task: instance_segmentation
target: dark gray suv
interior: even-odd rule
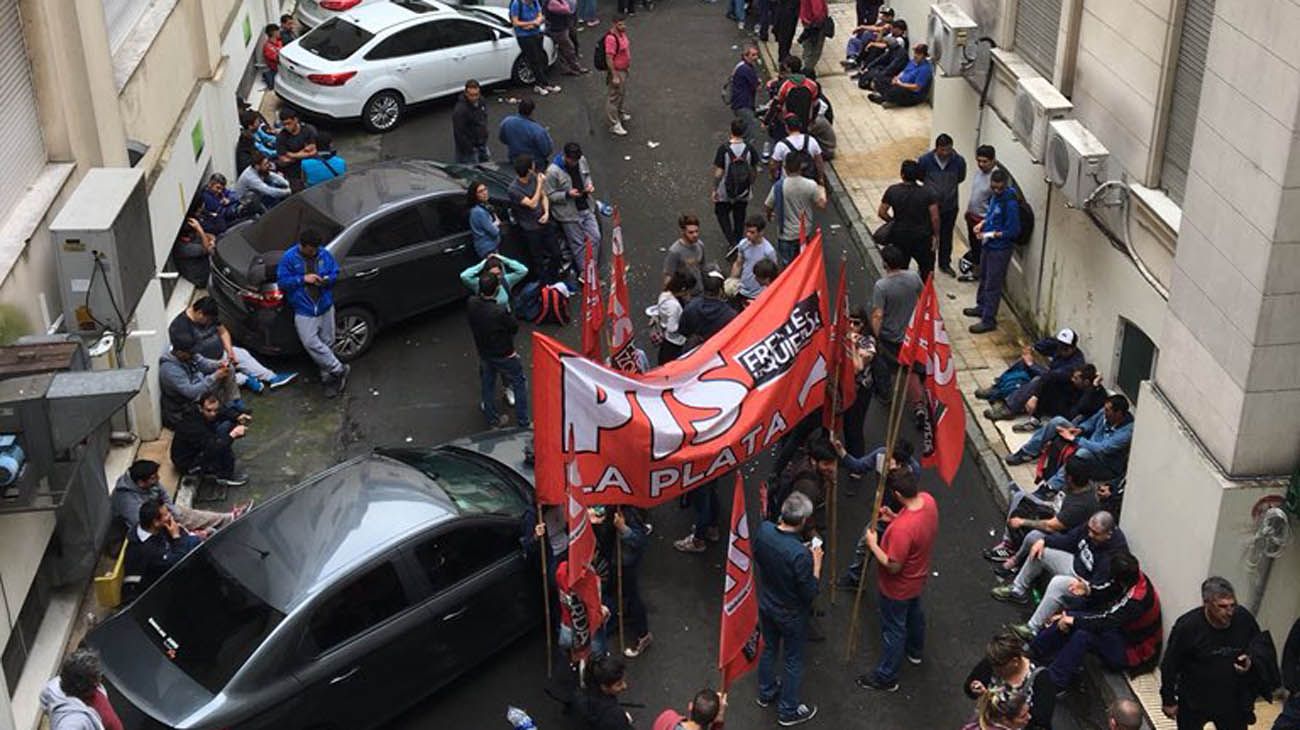
[[[204,542],[130,605],[89,634],[86,642],[101,653],[109,692],[127,730],[142,728],[362,728],[384,722],[541,623],[540,587],[536,563],[526,560],[521,548],[521,519],[532,500],[532,471],[525,458],[528,431],[500,431],[430,449],[382,449],[339,465],[270,500]]]

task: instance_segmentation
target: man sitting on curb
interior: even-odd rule
[[[1025,445],[1005,458],[1006,463],[1013,466],[1029,462],[1037,458],[1050,439],[1059,438],[1072,444],[1076,449],[1068,460],[1077,460],[1089,469],[1089,475],[1093,480],[1104,481],[1118,479],[1125,474],[1134,425],[1128,399],[1122,395],[1111,395],[1101,410],[1076,425],[1063,417],[1055,417],[1035,433]],[[1065,475],[1063,466],[1053,474],[1045,476],[1047,489],[1056,492],[1064,486]]]
[[[983,553],[986,559],[996,563],[995,572],[1008,579],[1014,577],[1016,569],[1029,547],[1047,534],[1066,532],[1080,525],[1101,509],[1096,492],[1083,465],[1071,460],[1066,464],[1067,488],[1059,507],[1051,500],[1044,500],[1022,489],[1015,482],[1011,484],[1008,516],[1001,540],[994,546]]]
[[[161,484],[159,478],[159,463],[150,460],[142,459],[134,462],[116,483],[111,498],[113,514],[129,529],[134,528],[138,522],[139,507],[146,501],[154,500],[166,505],[181,526],[188,530],[205,536],[210,531],[226,526],[252,506],[252,500],[237,506],[230,512],[222,513],[183,507],[175,504],[167,491]]]
[[[145,501],[140,507],[137,526],[128,532],[123,568],[122,597],[124,601],[132,600],[143,592],[183,557],[200,544],[201,538],[189,533],[175,521],[166,505],[157,501]]]
[[[158,375],[161,394],[160,401],[163,425],[174,430],[185,416],[205,393],[213,393],[223,405],[229,405],[237,410],[241,409],[233,370],[226,362],[208,359],[196,352],[197,344],[193,334],[183,328],[169,328],[171,349],[160,356]]]
[[[1027,401],[1038,393],[1042,383],[1042,377],[1051,372],[1070,372],[1086,363],[1086,358],[1078,346],[1078,335],[1073,329],[1063,328],[1055,336],[1040,340],[1031,347],[1025,345],[1022,349],[1021,358],[1006,368],[989,387],[978,389],[975,393],[975,397],[992,402],[993,407],[984,412],[985,417],[994,420],[1006,419],[1025,412]],[[1048,358],[1048,363],[1045,367],[1034,359],[1035,352]]]
[[[181,420],[174,428],[174,434],[170,449],[171,460],[182,474],[196,474],[202,477],[214,477],[220,485],[238,487],[248,483],[248,475],[235,472],[236,458],[233,451],[233,442],[245,436],[247,424],[252,416],[222,405],[216,394],[207,393],[188,409]]]
[[[991,593],[996,600],[1024,605],[1029,603],[1031,586],[1043,574],[1050,578],[1041,600],[1027,624],[1012,627],[1025,638],[1030,638],[1047,625],[1047,620],[1062,610],[1068,596],[1086,597],[1093,593],[1110,589],[1110,564],[1113,556],[1127,547],[1126,537],[1116,525],[1113,516],[1100,510],[1085,523],[1067,532],[1044,536],[1030,546],[1026,561],[1011,584],[996,586]]]
[[[1043,376],[1037,394],[1030,397],[1025,404],[1025,412],[1030,415],[1030,419],[1012,426],[1015,433],[1034,433],[1048,420],[1057,416],[1063,416],[1071,421],[1088,418],[1103,408],[1108,395],[1094,364],[1086,364],[1072,371],[1052,371]]]

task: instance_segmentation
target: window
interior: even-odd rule
[[[30,70],[18,0],[0,0],[0,101],[0,138],[5,142],[0,147],[0,171],[4,172],[0,180],[0,223],[6,218],[17,202],[27,194],[29,185],[40,175],[47,161]]]
[[[1054,72],[1056,52],[1062,9],[1062,0],[1019,0],[1016,7],[1013,49],[1018,55],[1047,78],[1052,80]]]
[[[519,550],[519,534],[516,527],[508,525],[473,525],[460,527],[431,539],[417,547],[415,553],[417,561],[428,577],[435,591],[445,590],[479,573],[498,561],[514,554]]]
[[[300,196],[291,196],[273,207],[248,228],[245,238],[255,251],[262,253],[285,250],[295,241],[303,230],[313,228],[320,232],[324,241],[329,242],[342,231],[342,225],[306,201]]]
[[[1171,199],[1181,205],[1184,197],[1210,34],[1214,18],[1215,0],[1186,0],[1167,116],[1161,171],[1160,185]]]
[[[453,236],[469,232],[468,209],[463,195],[450,195],[441,197],[422,203],[420,207],[434,238],[441,238]]]
[[[367,60],[385,60],[423,53],[436,49],[430,46],[433,42],[431,35],[432,23],[424,23],[417,26],[403,30],[384,40],[365,56]]]
[[[440,450],[430,451],[410,449],[385,449],[383,454],[413,467],[431,479],[461,514],[496,514],[514,516],[521,514],[528,506],[523,494],[499,472],[501,468],[489,459]]]
[[[482,24],[467,20],[453,19],[438,22],[434,24],[434,38],[433,45],[430,50],[455,47],[493,41],[496,37],[494,32]]]
[[[1142,381],[1149,380],[1153,372],[1157,353],[1155,345],[1143,331],[1130,321],[1121,318],[1119,335],[1115,384],[1118,390],[1136,404]]]
[[[299,41],[301,47],[319,57],[331,61],[336,61],[348,58],[373,38],[373,34],[338,17],[333,17],[310,32]]]
[[[322,653],[374,627],[410,606],[393,563],[385,562],[352,581],[317,607],[309,623],[308,632],[318,651]]]
[[[391,214],[368,227],[348,253],[352,256],[370,256],[388,253],[430,239],[422,217],[415,206],[411,206]]]

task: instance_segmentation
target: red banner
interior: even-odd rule
[[[574,489],[579,486],[577,482],[569,482],[567,506],[568,548],[568,561],[574,568],[570,577],[571,583],[576,582],[582,572],[590,572],[590,565],[595,552],[595,538],[586,507],[573,498]],[[569,472],[577,471],[571,463]]]
[[[723,675],[722,691],[726,692],[731,682],[756,667],[762,648],[762,642],[758,624],[758,596],[754,578],[753,554],[744,500],[744,485],[741,476],[737,474],[734,493],[722,608],[719,665]]]
[[[951,486],[964,452],[965,415],[962,399],[956,383],[956,372],[950,345],[932,278],[927,281],[907,329],[899,357],[900,364],[924,363],[926,371],[925,385],[930,407],[929,417],[933,435],[933,448],[923,454],[922,465],[935,467],[943,480]]]
[[[851,405],[856,394],[855,377],[855,370],[849,348],[851,347],[850,337],[847,284],[846,275],[847,261],[841,260],[834,307],[832,317],[833,321],[830,339],[830,361],[829,372],[835,375],[832,381],[828,382],[828,404],[836,387],[839,391],[836,406],[823,409],[823,427],[832,433],[838,433],[842,426],[844,410]]]
[[[582,325],[582,351],[585,357],[595,360],[600,360],[602,356],[601,338],[604,315],[601,297],[598,267],[592,240],[586,239],[583,274]]]
[[[611,238],[612,261],[611,266],[611,289],[608,309],[611,329],[610,348],[610,362],[614,368],[627,372],[641,372],[641,364],[636,354],[633,323],[630,315],[628,291],[626,281],[626,267],[624,255],[624,247],[619,210],[615,208],[613,214],[613,230]]]
[[[572,631],[571,657],[575,659],[587,658],[591,651],[591,640],[604,621],[604,611],[601,603],[599,579],[592,570],[580,570],[578,577],[570,577],[570,564],[565,560],[557,566],[556,574],[561,612],[560,621]]]
[[[706,343],[682,358],[643,374],[621,373],[582,357],[547,336],[533,332],[533,380],[536,397],[534,430],[538,500],[549,505],[563,503],[566,459],[573,458],[582,487],[576,498],[583,503],[628,504],[644,507],[660,504],[726,473],[764,450],[825,401],[828,340],[826,281],[820,237],[814,236],[809,245],[763,294]],[[574,434],[573,449],[566,449],[564,433]]]

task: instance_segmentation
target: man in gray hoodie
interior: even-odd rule
[[[90,649],[78,649],[65,659],[58,676],[51,679],[40,694],[41,707],[49,716],[50,730],[105,730],[106,724],[100,712],[111,714],[115,725],[121,727],[101,685],[102,673],[98,656]]]
[[[562,230],[570,264],[574,272],[582,272],[585,260],[586,239],[590,239],[597,257],[598,266],[603,265],[600,228],[596,216],[597,201],[593,198],[594,188],[588,163],[578,143],[570,142],[564,145],[563,152],[552,159],[545,172],[545,188],[550,204],[550,214]]]
[[[167,506],[179,524],[187,530],[206,538],[208,532],[226,526],[252,506],[252,500],[237,506],[229,512],[216,512],[189,508],[176,505],[168,492],[160,483],[158,462],[140,458],[116,482],[111,498],[113,514],[130,530],[137,525],[140,505],[149,500],[158,501]]]
[[[194,351],[197,344],[192,334],[186,331],[172,331],[171,336],[171,349],[160,357],[158,374],[161,393],[160,399],[163,424],[173,430],[184,415],[204,393],[211,391],[219,393],[223,405],[233,405],[239,409],[237,386],[232,369],[223,362],[203,357]]]

